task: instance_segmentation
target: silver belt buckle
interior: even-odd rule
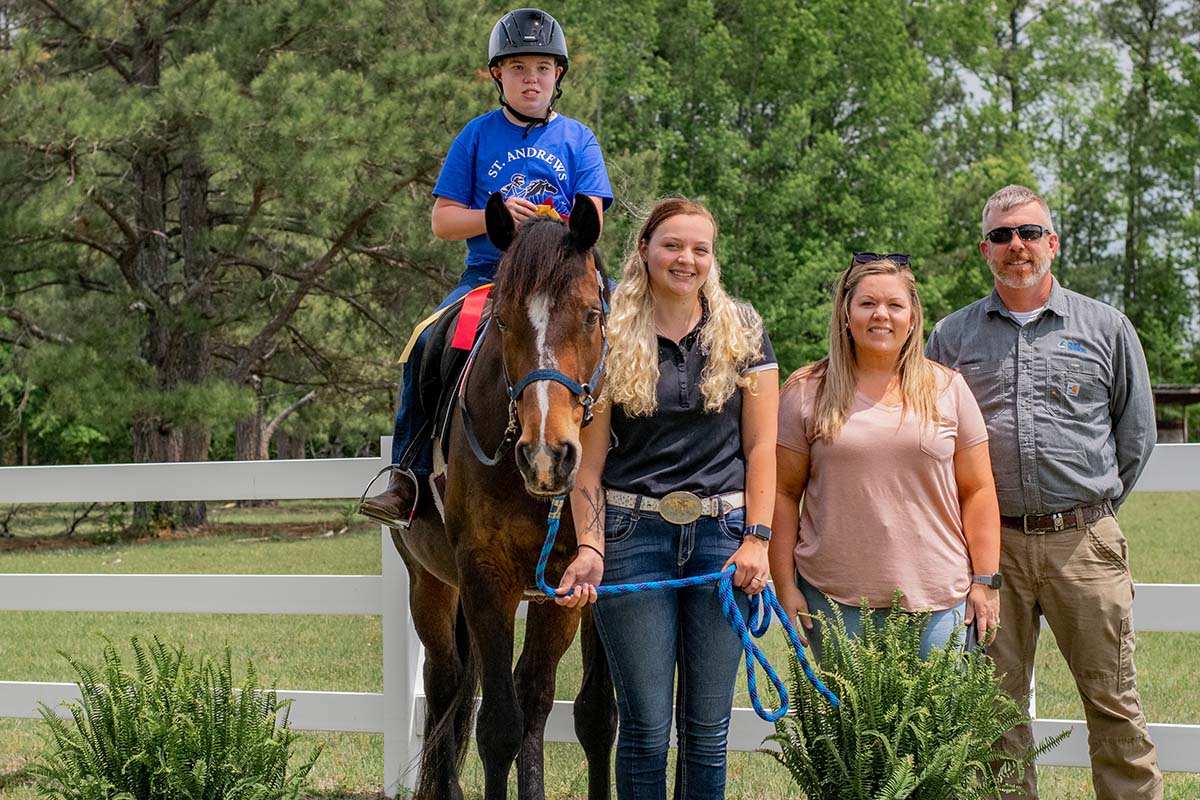
[[[1057,512],[1052,514],[1052,519],[1055,531],[1062,531],[1065,527],[1063,513]]]
[[[681,491],[674,491],[659,500],[659,512],[663,519],[673,524],[683,525],[693,523],[703,514],[703,504],[701,498],[691,492]]]

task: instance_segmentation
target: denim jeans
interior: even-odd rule
[[[797,573],[796,579],[809,608],[809,613],[815,615],[822,611],[830,619],[834,617],[833,606],[839,608],[848,633],[854,639],[862,636],[862,613],[860,608],[831,600]],[[944,646],[950,639],[955,629],[965,617],[966,602],[965,598],[960,604],[947,609],[934,611],[922,635],[920,646],[920,658],[925,659],[933,648]],[[819,619],[811,630],[805,633],[816,661],[820,661],[822,656],[822,638],[821,625]],[[888,609],[877,609],[873,617],[877,625],[882,625]]]
[[[618,699],[619,730],[616,765],[618,800],[665,800],[667,755],[674,712],[678,747],[674,798],[723,798],[726,772],[726,745],[735,681],[742,651],[739,639],[723,616],[716,583],[676,590],[659,590],[600,598],[594,610],[597,626],[608,656]],[[606,507],[606,556],[604,581],[606,585],[686,577],[718,572],[741,543],[745,510],[737,509],[720,518],[704,517],[688,525],[669,524],[656,513]],[[747,613],[749,598],[735,589],[743,614]],[[677,673],[679,684],[676,694],[673,679]]]
[[[391,464],[400,464],[409,448],[415,446],[414,452],[409,455],[407,466],[420,476],[428,476],[433,470],[432,442],[426,429],[428,420],[418,402],[418,379],[421,361],[430,329],[426,329],[417,339],[404,366],[399,392],[393,434]],[[468,267],[461,276],[458,283],[435,310],[440,310],[458,301],[472,290],[494,280],[496,265]]]

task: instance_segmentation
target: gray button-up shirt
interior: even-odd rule
[[[990,453],[1002,516],[1058,512],[1111,499],[1115,507],[1125,500],[1147,461],[1156,440],[1155,416],[1146,360],[1130,320],[1112,306],[1063,288],[1055,278],[1045,310],[1023,328],[1012,316],[996,292],[943,318],[932,331],[926,349],[928,357],[962,373],[982,409],[988,430]]]

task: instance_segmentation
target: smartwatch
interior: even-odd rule
[[[770,541],[772,533],[771,528],[766,525],[757,524],[746,527],[744,533],[744,537],[753,536],[766,542]]]
[[[1001,588],[1003,581],[1002,574],[998,572],[986,575],[974,575],[972,579],[973,583],[981,584],[997,590]]]

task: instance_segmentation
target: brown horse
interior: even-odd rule
[[[465,752],[480,672],[483,687],[475,735],[485,771],[485,800],[506,798],[508,773],[517,756],[520,800],[543,798],[543,733],[554,696],[557,664],[579,627],[580,613],[549,602],[530,603],[522,654],[513,674],[514,620],[518,604],[534,584],[534,570],[545,536],[550,497],[571,491],[580,458],[579,431],[590,411],[592,392],[603,363],[607,283],[593,247],[600,233],[600,218],[591,199],[578,195],[568,224],[542,217],[527,221],[517,230],[499,195],[493,195],[485,210],[489,238],[504,252],[492,293],[493,315],[470,366],[460,405],[450,427],[444,526],[427,502],[410,530],[392,534],[410,575],[410,601],[415,628],[427,651],[424,671],[427,711],[416,798],[462,798],[458,775]],[[589,761],[589,799],[608,798],[610,757],[616,724],[612,684],[605,657],[589,613],[584,614],[584,681],[574,706],[576,733]],[[576,552],[573,525],[565,518],[561,538],[549,561],[548,579],[555,582]]]

